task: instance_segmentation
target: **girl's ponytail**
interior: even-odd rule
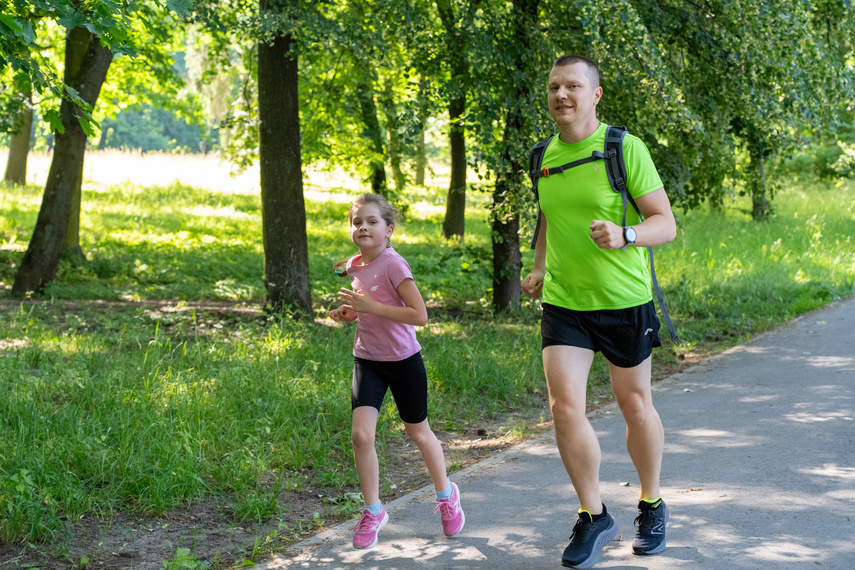
[[[346,270],[347,264],[354,256],[350,256],[336,263],[333,268],[334,273],[339,277],[345,277],[348,275]]]

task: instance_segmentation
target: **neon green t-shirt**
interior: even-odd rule
[[[604,161],[597,160],[539,180],[538,190],[541,209],[547,220],[546,245],[546,269],[542,302],[577,311],[622,309],[645,304],[653,298],[647,250],[641,247],[626,247],[625,251],[600,249],[590,237],[590,226],[593,220],[607,220],[620,225],[623,217],[623,204],[620,194],[613,191],[609,183]],[[623,142],[628,191],[634,199],[664,187],[644,143],[635,136],[627,134]],[[579,143],[567,144],[554,137],[545,150],[542,167],[557,167],[570,162],[591,156],[592,151],[603,151],[607,125],[601,124],[593,134]],[[641,221],[630,203],[627,209],[626,225],[636,225]]]

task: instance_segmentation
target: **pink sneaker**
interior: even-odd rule
[[[388,522],[389,517],[385,507],[379,515],[373,515],[366,507],[354,528],[353,547],[359,549],[369,549],[375,546],[378,541],[378,531]]]
[[[450,483],[452,487],[452,493],[450,497],[437,501],[437,505],[434,510],[435,513],[440,510],[443,529],[444,534],[449,537],[457,535],[463,528],[465,521],[465,516],[460,504],[460,498],[459,489],[456,484]]]

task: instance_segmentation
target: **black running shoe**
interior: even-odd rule
[[[637,529],[635,538],[633,542],[633,553],[639,555],[650,555],[662,552],[666,546],[666,526],[669,516],[668,506],[661,499],[652,505],[644,501],[639,501],[639,514],[635,521]]]
[[[615,537],[618,531],[618,525],[612,516],[607,513],[605,505],[603,505],[603,516],[596,521],[593,521],[591,515],[586,512],[580,513],[570,538],[570,542],[564,551],[561,562],[564,567],[584,569],[593,566],[598,560],[601,552],[605,545]]]

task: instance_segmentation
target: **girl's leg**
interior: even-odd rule
[[[431,429],[428,421],[426,418],[424,421],[414,424],[404,422],[405,428],[408,435],[418,448],[434,483],[437,492],[442,492],[446,490],[449,483],[446,473],[446,466],[443,451],[440,442]]]
[[[356,470],[366,505],[375,505],[379,503],[379,464],[375,446],[376,425],[379,414],[378,410],[370,406],[361,406],[353,409],[352,422],[352,443]]]
[[[440,442],[430,428],[427,418],[424,421],[414,424],[404,422],[409,437],[418,447],[433,480],[437,494],[437,505],[433,513],[440,511],[443,531],[446,536],[451,537],[461,532],[465,523],[465,516],[460,503],[460,495],[458,487],[451,483],[446,475],[446,467],[442,448]]]

